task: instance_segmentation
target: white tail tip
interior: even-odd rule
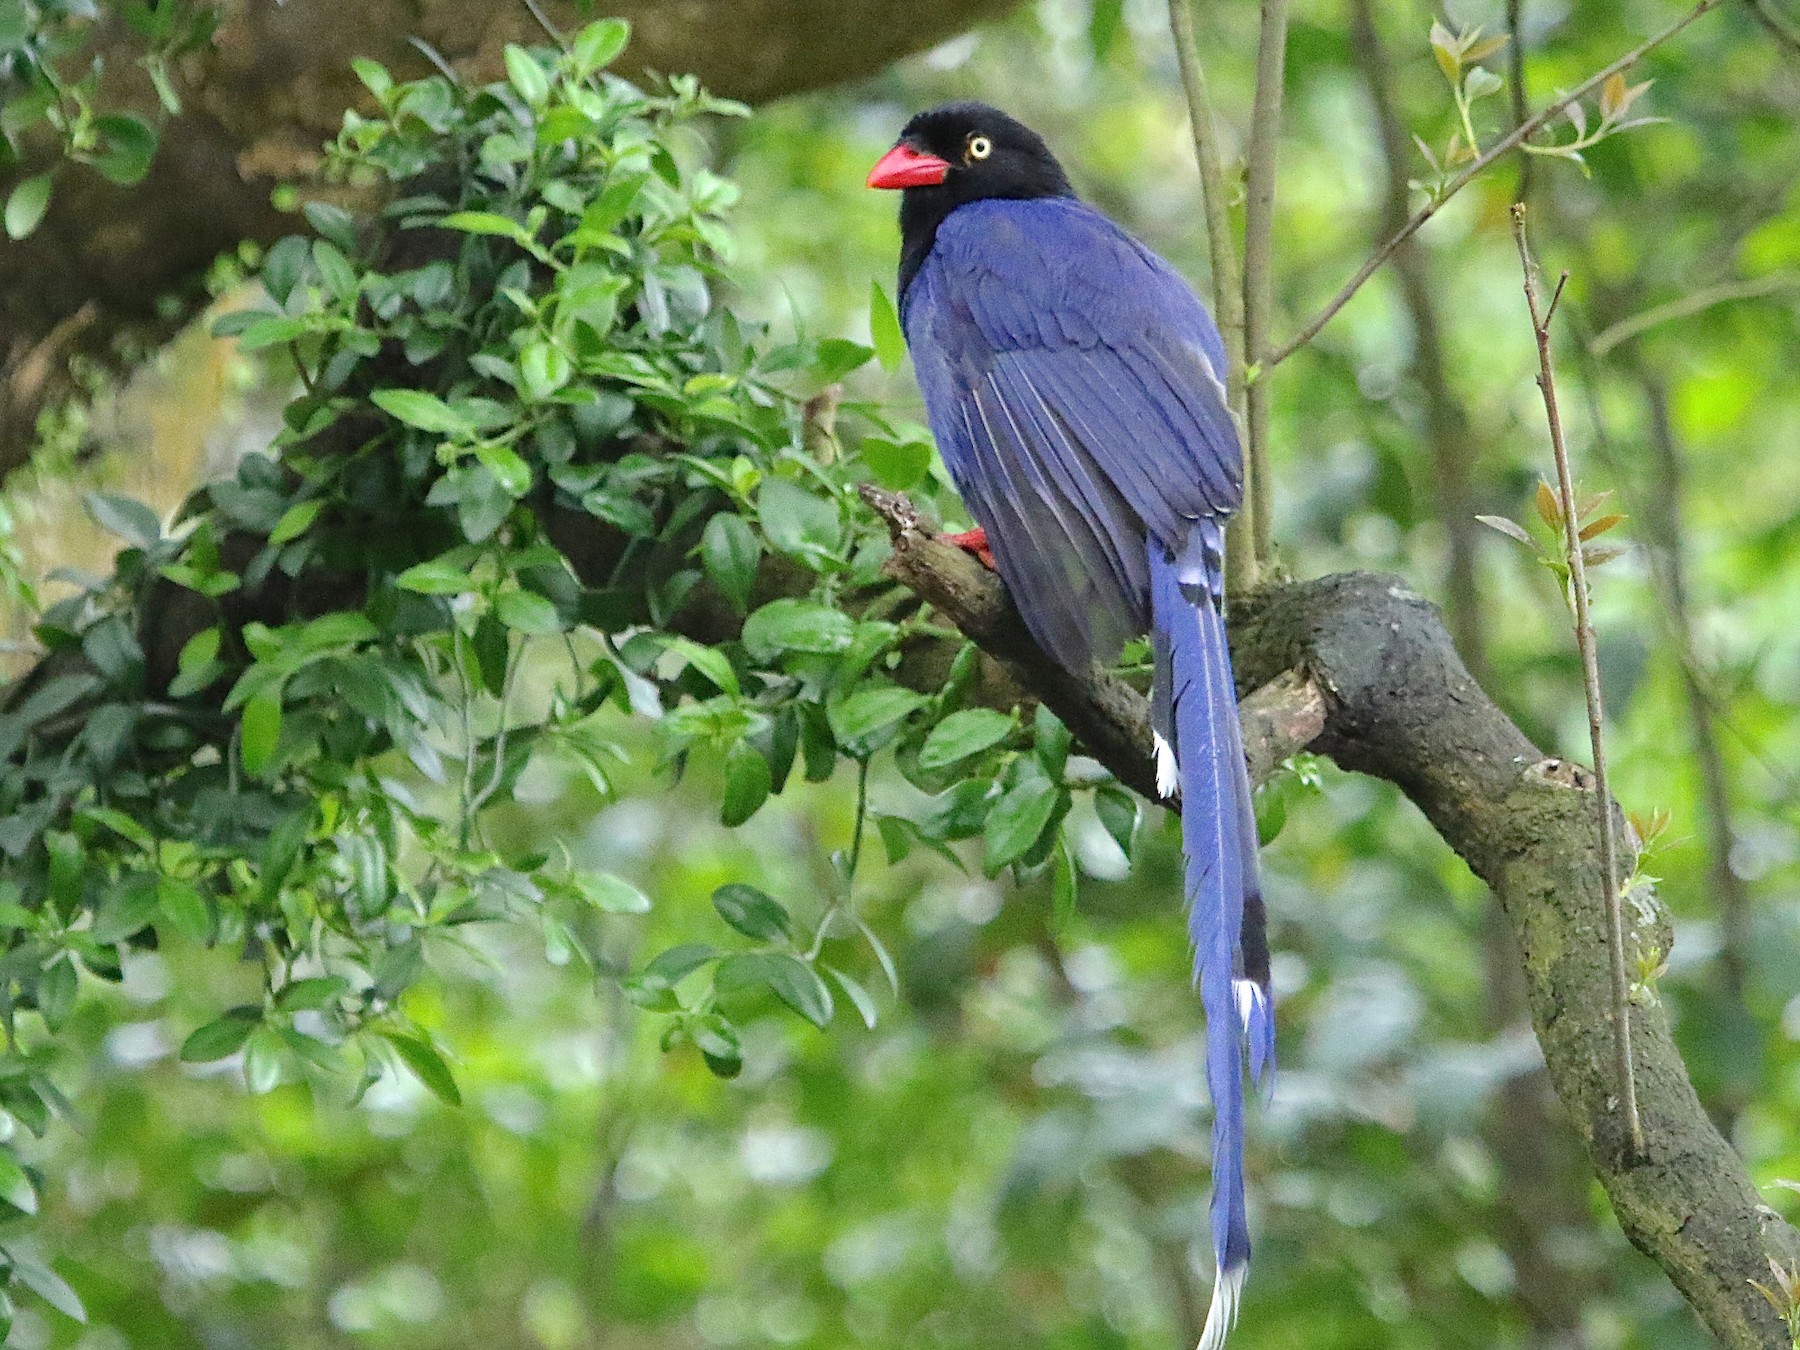
[[[1237,1321],[1239,1301],[1249,1266],[1245,1262],[1227,1270],[1221,1270],[1216,1276],[1208,1314],[1197,1350],[1223,1350],[1227,1337]]]
[[[1254,1017],[1266,1007],[1266,996],[1258,983],[1245,977],[1233,980],[1233,989],[1240,1021],[1246,1034],[1252,1033]]]
[[[1164,800],[1172,800],[1179,794],[1179,774],[1177,761],[1172,745],[1158,732],[1153,732],[1153,741],[1157,791]]]

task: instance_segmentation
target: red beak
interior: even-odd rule
[[[894,146],[873,166],[866,180],[866,186],[879,189],[898,189],[942,184],[950,168],[948,162],[902,142]]]

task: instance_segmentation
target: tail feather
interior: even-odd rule
[[[1272,1068],[1274,1031],[1263,912],[1256,862],[1257,840],[1219,597],[1215,592],[1217,531],[1202,524],[1182,559],[1169,558],[1154,542],[1150,547],[1156,682],[1153,715],[1159,740],[1171,747],[1180,789],[1190,935],[1206,1026],[1208,1087],[1213,1103],[1211,1229],[1218,1274],[1200,1350],[1219,1350],[1233,1325],[1250,1255],[1244,1172],[1245,1123],[1244,1074],[1246,1063],[1259,1084]]]

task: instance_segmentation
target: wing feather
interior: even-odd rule
[[[994,546],[997,565],[1039,642],[1071,669],[1115,655],[1122,640],[1149,627],[1150,587],[1142,541],[1147,534],[1180,555],[1196,521],[1223,519],[1241,500],[1241,458],[1217,369],[1220,340],[1205,309],[1178,275],[1099,213],[1071,199],[981,202],[960,207],[943,223],[931,253],[903,297],[903,316],[935,434],[952,477]]]

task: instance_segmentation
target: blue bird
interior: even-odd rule
[[[1072,672],[1116,659],[1124,640],[1149,632],[1154,654],[1152,704],[1158,790],[1180,802],[1190,934],[1207,1030],[1207,1079],[1213,1104],[1211,1228],[1217,1274],[1200,1348],[1218,1350],[1233,1325],[1250,1255],[1244,1174],[1244,1069],[1259,1083],[1274,1066],[1274,1027],[1256,833],[1223,615],[1223,526],[1242,498],[1242,459],[1222,380],[1227,358],[1207,309],[1170,265],[1075,195],[1041,136],[990,106],[964,102],[919,114],[869,174],[869,187],[901,189],[900,313],[939,452],[980,529],[960,539],[990,558],[1040,647]]]

